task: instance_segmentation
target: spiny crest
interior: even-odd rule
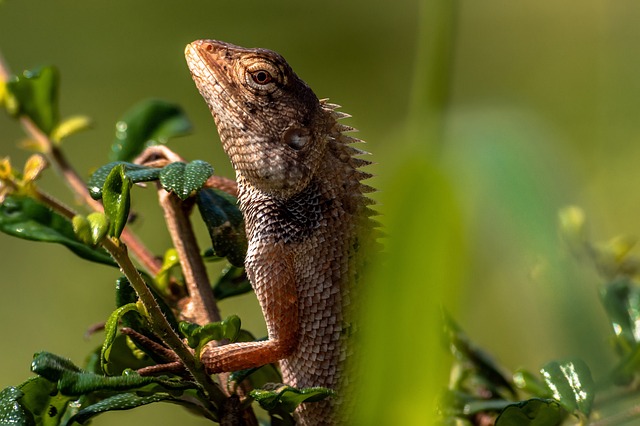
[[[375,192],[378,190],[361,182],[372,177],[373,175],[360,169],[372,164],[374,162],[357,157],[371,154],[368,152],[349,145],[359,143],[365,143],[361,139],[346,135],[344,133],[357,131],[357,129],[337,122],[334,126],[334,131],[338,134],[334,134],[330,139],[340,144],[342,147],[341,151],[347,156],[349,156],[348,163],[354,168],[353,175],[359,182],[358,187],[363,208],[363,215],[370,223],[374,222],[370,217],[377,216],[378,212],[368,206],[375,205],[377,202],[364,194]],[[321,107],[330,114],[336,121],[351,117],[351,115],[337,110],[341,105],[329,103],[327,99],[320,99]],[[376,223],[374,227],[379,226]]]

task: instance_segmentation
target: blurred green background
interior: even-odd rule
[[[180,103],[194,122],[194,135],[175,140],[170,145],[187,159],[201,158],[213,164],[218,174],[233,176],[219,143],[212,118],[190,79],[182,54],[185,44],[198,38],[215,38],[246,46],[268,47],[281,53],[317,94],[343,105],[374,156],[383,223],[407,240],[390,242],[390,265],[404,270],[377,276],[368,306],[373,318],[396,318],[403,327],[396,337],[409,349],[432,331],[430,311],[437,305],[432,296],[441,297],[469,335],[510,368],[523,366],[536,371],[545,361],[576,355],[584,357],[598,376],[608,362],[607,325],[597,299],[598,278],[590,268],[570,258],[557,235],[557,210],[570,203],[585,207],[593,237],[603,240],[619,233],[640,235],[635,189],[640,178],[639,158],[640,62],[638,55],[640,4],[631,0],[458,1],[454,19],[447,24],[448,11],[434,7],[448,2],[334,0],[312,1],[134,1],[6,0],[0,3],[0,50],[14,72],[47,64],[57,65],[62,73],[61,114],[85,114],[93,118],[94,128],[65,142],[66,153],[83,174],[105,163],[116,120],[137,101],[153,96]],[[100,342],[101,335],[82,339],[87,326],[105,320],[113,307],[115,271],[83,262],[61,247],[27,242],[0,235],[0,325],[0,388],[20,383],[29,376],[29,362],[34,351],[47,350],[77,361]],[[206,423],[171,405],[103,415],[95,425]],[[133,205],[142,215],[134,228],[159,254],[169,246],[151,191],[136,190]],[[15,148],[24,135],[14,121],[0,113],[0,156],[10,155],[13,164],[21,164],[28,154]],[[239,313],[247,327],[260,334],[265,331],[252,296],[222,304],[223,314]],[[399,354],[384,351],[384,343],[377,350],[382,367],[417,364],[418,370],[448,368],[424,361],[428,347],[414,351],[407,364],[384,362]],[[70,204],[75,202],[49,171],[41,186]],[[438,34],[452,34],[449,63],[437,55]],[[447,95],[447,101],[430,109],[423,91]],[[393,342],[395,337],[384,335],[382,343]]]

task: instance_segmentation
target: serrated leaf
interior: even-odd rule
[[[119,238],[127,222],[130,206],[130,190],[132,183],[125,174],[125,169],[124,165],[118,165],[111,170],[107,177],[103,186],[102,195],[104,210],[109,222],[109,236]]]
[[[116,136],[111,149],[110,160],[115,161],[131,161],[148,146],[166,142],[170,138],[184,135],[190,132],[191,124],[182,110],[179,106],[165,101],[150,99],[141,102],[125,113],[123,117],[116,124]]]
[[[252,291],[251,284],[247,277],[246,272],[243,268],[233,266],[229,266],[228,268],[224,269],[213,288],[215,300],[222,300],[226,298],[243,294]]]
[[[590,413],[595,393],[594,385],[590,370],[586,364],[581,360],[576,360],[561,363],[554,361],[547,364],[540,370],[547,386],[551,392],[553,397],[569,412],[577,414],[580,413],[587,417]]]
[[[160,377],[141,376],[134,372],[120,376],[104,376],[83,370],[76,366],[69,360],[47,352],[35,353],[32,363],[32,371],[37,374],[57,384],[59,391],[65,395],[82,395],[97,391],[124,391],[142,388],[151,384],[162,386],[166,390],[174,390],[197,389],[197,384],[181,380],[167,379]]]
[[[8,387],[0,391],[0,424],[10,426],[8,425],[30,426],[36,424],[32,414],[23,406],[18,402],[25,393],[14,387]]]
[[[140,396],[132,392],[130,393],[122,393],[111,396],[80,410],[79,412],[69,419],[69,425],[75,422],[83,424],[92,417],[104,412],[118,410],[126,410],[138,407],[152,403],[177,399],[167,393],[157,393],[147,396]]]
[[[148,182],[149,181],[157,180],[162,169],[158,168],[151,168],[131,163],[117,161],[102,166],[94,172],[87,183],[87,187],[92,198],[97,200],[102,198],[102,190],[108,176],[114,168],[121,165],[124,167],[125,175],[132,183]]]
[[[205,189],[198,192],[196,199],[200,214],[207,227],[212,243],[214,254],[219,257],[226,257],[232,265],[239,267],[243,266],[247,248],[247,243],[243,217],[237,205],[237,200],[233,197],[220,191],[209,189]]]
[[[91,126],[91,120],[86,116],[74,116],[64,120],[55,127],[51,133],[51,138],[54,142],[59,143],[64,139],[72,135],[87,129]]]
[[[175,193],[180,199],[184,200],[198,191],[204,185],[208,178],[212,175],[214,171],[212,166],[205,162],[200,160],[195,160],[189,163],[175,162],[164,167],[160,173],[160,182],[162,186],[166,191]]]
[[[39,129],[48,136],[59,122],[58,102],[59,74],[56,68],[52,67],[43,67],[38,69],[24,71],[22,75],[12,77],[5,86],[17,102],[16,115],[25,115],[30,118]]]
[[[105,338],[102,346],[101,355],[101,365],[104,372],[108,374],[112,373],[109,367],[109,356],[111,348],[116,336],[119,322],[121,317],[128,312],[134,311],[138,312],[137,303],[130,303],[116,309],[110,316],[105,325]]]
[[[30,197],[11,195],[6,197],[4,201],[0,206],[0,231],[19,238],[36,241],[57,243],[63,245],[80,257],[91,261],[114,266],[116,265],[110,256],[101,248],[95,248],[82,242],[76,238],[71,222]]]
[[[555,400],[533,399],[529,400],[511,404],[504,409],[496,420],[495,426],[560,426],[566,416],[566,412],[562,408]]]
[[[180,322],[179,327],[181,332],[187,339],[188,345],[196,350],[197,355],[207,343],[213,340],[220,340],[227,339],[234,343],[241,329],[241,321],[239,317],[232,315],[222,321],[207,324],[203,326],[187,322]]]
[[[302,402],[316,402],[335,395],[335,392],[327,388],[316,387],[297,389],[288,385],[283,385],[274,390],[255,389],[250,392],[250,396],[256,400],[260,405],[264,409],[271,412],[281,409],[288,413],[292,413]]]

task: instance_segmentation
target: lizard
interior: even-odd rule
[[[336,396],[319,402],[301,404],[294,413],[297,423],[303,425],[342,424],[348,382],[346,363],[352,350],[354,301],[363,254],[374,229],[372,201],[366,194],[374,189],[363,183],[372,174],[359,169],[372,163],[360,156],[367,153],[350,145],[361,141],[345,134],[356,129],[338,122],[349,115],[337,110],[339,106],[317,98],[311,88],[298,77],[282,56],[273,51],[260,48],[245,48],[214,40],[198,40],[186,46],[185,55],[193,80],[213,115],[223,148],[235,169],[240,209],[244,215],[248,244],[245,268],[262,310],[269,338],[263,341],[236,343],[218,346],[211,342],[202,352],[201,360],[208,374],[240,370],[278,362],[285,384],[300,388],[321,386],[338,391]]]

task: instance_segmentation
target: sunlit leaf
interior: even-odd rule
[[[29,197],[10,195],[0,206],[0,231],[13,236],[29,240],[58,243],[65,246],[77,255],[85,259],[109,265],[116,265],[111,257],[101,248],[94,248],[78,240],[75,235],[71,222]]]
[[[177,105],[160,100],[149,99],[141,102],[125,113],[123,117],[116,124],[116,134],[110,157],[111,161],[131,161],[144,150],[146,146],[165,143],[168,139],[187,134],[191,129],[191,124],[181,108]]]
[[[113,237],[119,237],[123,230],[127,222],[130,208],[130,189],[132,184],[131,180],[126,177],[124,165],[118,165],[112,169],[104,183],[102,195],[104,210],[109,222],[109,235]]]
[[[30,118],[38,128],[48,135],[50,134],[59,121],[58,102],[58,96],[59,74],[56,68],[52,67],[43,67],[39,69],[26,71],[21,75],[12,77],[7,83],[7,88],[17,101],[18,107],[16,111],[17,115],[25,115]]]
[[[236,199],[221,191],[210,189],[205,189],[198,192],[196,199],[201,216],[207,227],[212,243],[214,254],[219,257],[226,257],[232,265],[239,267],[243,266],[247,248],[247,243],[243,217],[238,207]]]
[[[29,157],[25,164],[23,174],[23,181],[26,183],[35,181],[40,175],[48,166],[47,162],[43,156],[39,154],[34,154]]]
[[[91,126],[91,121],[88,117],[84,116],[74,116],[64,120],[55,127],[51,133],[51,138],[54,142],[59,143],[64,139],[72,135],[87,129]]]
[[[588,366],[582,360],[575,360],[561,363],[553,361],[547,364],[542,368],[541,373],[547,386],[551,392],[553,397],[569,412],[574,413],[581,413],[585,416],[589,416],[595,394],[594,383]]]
[[[514,403],[505,408],[496,420],[495,426],[557,426],[561,425],[567,414],[560,405],[555,400],[531,399],[530,400]]]
[[[195,160],[189,163],[175,162],[164,167],[160,173],[160,182],[164,189],[177,195],[183,200],[192,195],[202,187],[214,171],[212,166],[205,162],[200,160]]]
[[[281,409],[289,413],[293,412],[302,402],[316,402],[335,395],[335,392],[330,389],[319,387],[298,389],[286,385],[282,385],[273,390],[257,389],[252,390],[250,394],[265,410],[270,411]]]

